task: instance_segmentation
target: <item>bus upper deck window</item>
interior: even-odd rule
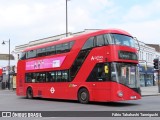
[[[103,46],[104,44],[104,39],[103,35],[100,35],[96,37],[96,40],[97,46]]]
[[[28,51],[27,54],[27,58],[32,58],[36,57],[37,53],[36,50],[30,50],[32,51]]]
[[[109,34],[105,34],[104,36],[105,42],[105,44],[114,44],[114,39],[111,38],[113,37]]]
[[[26,52],[22,52],[20,55],[19,59],[21,60],[25,60],[26,58]]]
[[[94,37],[92,37],[88,39],[84,45],[82,49],[83,50],[90,49],[94,47]]]

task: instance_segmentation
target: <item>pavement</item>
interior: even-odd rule
[[[159,90],[158,86],[149,86],[145,87],[141,87],[141,93],[142,97],[145,96],[158,96],[159,95],[160,96]]]

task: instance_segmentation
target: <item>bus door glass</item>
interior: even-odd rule
[[[109,81],[110,72],[109,68],[109,64],[107,63],[100,63],[96,64],[96,65],[90,74],[87,80],[88,83],[89,81],[92,85],[92,93],[94,100],[107,99],[109,98],[109,93],[110,85],[108,81]],[[107,97],[104,97],[105,96]]]

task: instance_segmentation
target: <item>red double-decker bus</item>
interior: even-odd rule
[[[122,30],[114,29],[107,29],[105,30],[100,30],[62,39],[32,47],[27,48],[22,52],[19,62],[18,60],[17,77],[17,87],[16,92],[18,96],[25,96],[28,98],[38,97],[47,98],[62,99],[77,100],[81,103],[87,103],[90,101],[98,101],[100,102],[115,101],[136,100],[141,98],[137,66],[138,62],[137,53],[133,37],[127,32]]]
[[[0,68],[0,82],[2,82],[3,76],[3,70],[4,69]]]

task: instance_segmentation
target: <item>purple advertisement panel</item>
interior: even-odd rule
[[[30,70],[41,69],[52,68],[61,67],[62,64],[66,56],[60,56],[62,57],[51,58],[45,59],[37,60],[26,62],[26,70]]]

